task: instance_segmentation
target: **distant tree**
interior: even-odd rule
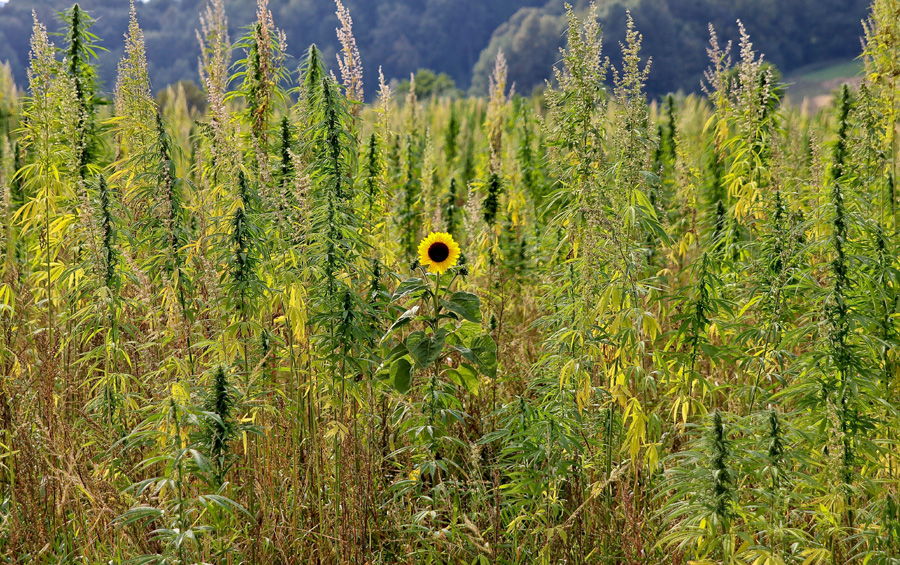
[[[455,82],[445,73],[441,73],[437,74],[433,71],[429,69],[419,69],[415,74],[415,94],[418,99],[423,99],[433,97],[457,96],[461,93],[456,87]],[[410,84],[410,80],[406,79],[398,83],[396,90],[397,94],[403,96],[409,92]]]
[[[446,74],[459,88],[484,95],[496,52],[502,48],[509,62],[509,79],[520,92],[529,93],[548,78],[563,42],[563,0],[342,0],[351,13],[363,66],[374,71],[380,66],[387,78],[403,79],[422,67]],[[713,23],[723,40],[737,39],[736,19],[740,18],[752,36],[756,48],[784,72],[815,62],[855,57],[869,0],[794,0],[786,2],[751,0],[596,0],[603,29],[605,54],[615,54],[624,36],[625,9],[630,9],[637,28],[645,37],[641,56],[655,60],[646,89],[651,97],[677,90],[696,91],[706,64],[707,23]],[[155,92],[183,80],[198,81],[197,64],[199,49],[194,32],[206,0],[152,0],[135,2],[149,54],[148,69]],[[269,0],[276,25],[287,33],[289,54],[298,55],[303,46],[313,43],[320,45],[326,64],[336,66],[335,55],[339,48],[335,30],[339,25],[331,0]],[[0,61],[9,61],[18,84],[25,84],[32,10],[55,31],[61,31],[54,14],[70,9],[74,0],[11,0],[0,8]],[[116,63],[122,56],[129,6],[126,0],[84,0],[79,4],[97,20],[91,31],[101,38],[107,51],[98,56],[98,80],[108,91],[115,82]],[[256,0],[229,0],[227,8],[231,37],[243,36],[241,29],[255,19]],[[371,94],[377,91],[377,71],[365,74],[365,90]],[[585,10],[590,0],[569,0],[577,12]],[[296,60],[288,60],[288,66],[296,66]]]

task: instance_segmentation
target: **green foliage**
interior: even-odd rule
[[[211,0],[201,23],[203,101],[181,85],[155,101],[149,79],[157,39],[137,19],[162,4],[136,5],[129,22],[113,105],[100,104],[96,52],[104,19],[75,7],[64,16],[69,32],[60,51],[39,21],[34,22],[27,96],[20,98],[7,67],[0,72],[0,377],[0,560],[12,562],[157,563],[678,563],[746,565],[891,564],[900,556],[898,262],[896,21],[890,0],[877,0],[866,23],[862,85],[839,89],[833,105],[815,114],[782,103],[778,73],[759,56],[742,24],[736,59],[712,32],[706,97],[675,95],[648,101],[654,74],[645,60],[665,26],[638,27],[663,1],[634,3],[633,18],[613,4],[523,13],[522,29],[567,29],[552,83],[532,99],[511,92],[517,64],[496,52],[485,98],[435,95],[423,72],[398,104],[384,79],[376,107],[359,102],[355,80],[339,84],[315,45],[297,70],[265,0],[233,55],[223,1]],[[460,5],[429,1],[420,6],[425,18],[443,5],[446,26],[460,25]],[[407,16],[411,9],[380,13],[373,2],[355,12],[358,33],[377,16]],[[502,19],[510,3],[479,3],[475,17]],[[440,231],[442,244],[417,253],[423,235]],[[352,47],[349,15],[342,9],[342,43]],[[435,33],[432,51],[446,48]]]
[[[450,97],[458,95],[458,91],[453,80],[445,73],[436,74],[435,72],[428,69],[418,69],[414,75],[415,93],[418,99],[427,99],[431,97]],[[396,90],[398,95],[404,95],[408,93],[410,89],[410,80],[403,80],[397,86]]]

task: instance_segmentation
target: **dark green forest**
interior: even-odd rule
[[[380,65],[387,79],[402,79],[423,68],[445,73],[460,87],[484,95],[497,51],[502,48],[509,62],[509,79],[520,93],[529,93],[544,82],[564,43],[564,0],[347,0],[346,5],[352,13],[363,64],[368,67],[366,90],[373,93]],[[866,0],[793,0],[784,3],[771,0],[602,0],[597,3],[604,32],[604,52],[613,54],[624,37],[626,11],[631,10],[637,29],[644,32],[644,54],[653,60],[653,71],[647,83],[648,95],[657,96],[673,91],[697,92],[706,63],[707,26],[711,23],[724,40],[737,40],[737,19],[741,20],[754,38],[754,45],[783,72],[813,63],[856,56],[867,6]],[[182,80],[197,80],[198,45],[195,33],[202,0],[152,0],[137,7],[148,45],[150,79],[155,89]],[[311,43],[317,43],[330,63],[337,51],[335,7],[330,0],[271,0],[270,7],[276,23],[286,34],[289,53],[296,57]],[[33,9],[52,31],[60,25],[55,13],[69,7],[69,0],[12,0],[0,9],[0,61],[9,61],[19,84],[25,84]],[[106,90],[111,90],[117,62],[122,56],[129,9],[126,0],[84,0],[83,7],[97,19],[92,29],[108,52],[99,55],[99,73]],[[255,17],[255,2],[251,0],[226,1],[232,41]],[[577,12],[587,4],[582,0],[573,0]]]

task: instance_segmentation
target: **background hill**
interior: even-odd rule
[[[427,68],[448,74],[460,88],[483,94],[496,51],[502,47],[510,63],[510,80],[525,94],[548,77],[563,40],[563,0],[347,0],[366,71],[367,91],[372,94],[378,66],[382,66],[386,77],[402,79],[418,69]],[[867,0],[793,0],[787,3],[770,0],[600,0],[607,54],[613,54],[624,37],[625,10],[631,9],[637,26],[644,36],[644,52],[654,60],[647,91],[654,96],[675,90],[696,91],[706,63],[707,24],[711,22],[724,40],[737,39],[736,19],[742,19],[758,49],[784,73],[821,62],[852,58],[859,51],[860,21],[866,16]],[[205,0],[151,0],[138,6],[139,20],[146,34],[151,78],[156,89],[183,79],[196,80],[198,48],[194,32]],[[332,0],[270,0],[276,24],[287,33],[289,52],[298,57],[310,43],[318,43],[330,61],[334,61],[336,17]],[[20,84],[24,84],[28,57],[32,9],[51,30],[57,26],[55,12],[71,7],[71,0],[11,0],[0,8],[0,61],[9,60]],[[98,20],[93,29],[109,52],[100,55],[101,76],[109,90],[114,81],[116,64],[122,52],[129,5],[123,0],[85,0],[80,4]],[[233,42],[255,15],[255,0],[233,0],[226,2]],[[579,0],[575,7],[584,7],[588,2]]]

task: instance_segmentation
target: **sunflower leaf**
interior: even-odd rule
[[[480,324],[465,321],[458,326],[454,332],[454,337],[456,341],[452,342],[456,344],[469,346],[472,340],[482,334],[482,328]]]
[[[485,334],[473,339],[471,345],[471,350],[477,360],[477,364],[484,374],[494,379],[497,374],[497,347],[495,342],[490,335]]]
[[[477,397],[480,381],[476,369],[470,365],[464,363],[455,369],[448,369],[445,373],[450,380],[463,388],[471,394]]]
[[[402,394],[404,394],[410,390],[411,384],[411,371],[412,367],[410,362],[405,357],[401,357],[392,363],[390,372],[391,380],[396,390]]]
[[[419,309],[419,305],[414,305],[414,306],[405,311],[391,326],[385,336],[389,335],[401,327],[409,323],[414,320],[417,313]]]
[[[468,361],[474,364],[478,364],[478,359],[472,350],[462,345],[453,345],[452,348],[458,352],[459,352],[462,357]]]
[[[412,356],[420,367],[425,368],[434,363],[440,356],[443,349],[447,332],[444,328],[440,328],[433,336],[429,336],[421,331],[414,332],[407,337],[406,344]]]
[[[462,291],[457,291],[452,294],[448,300],[441,300],[441,306],[446,309],[457,314],[466,320],[477,323],[481,321],[481,313],[480,309],[481,305],[480,299],[475,295],[471,293]]]
[[[383,364],[389,364],[399,357],[407,354],[408,352],[407,348],[405,343],[400,342],[384,355],[383,360]]]
[[[393,302],[400,300],[412,294],[422,290],[428,290],[428,286],[424,284],[421,278],[413,277],[400,283],[390,299]]]

